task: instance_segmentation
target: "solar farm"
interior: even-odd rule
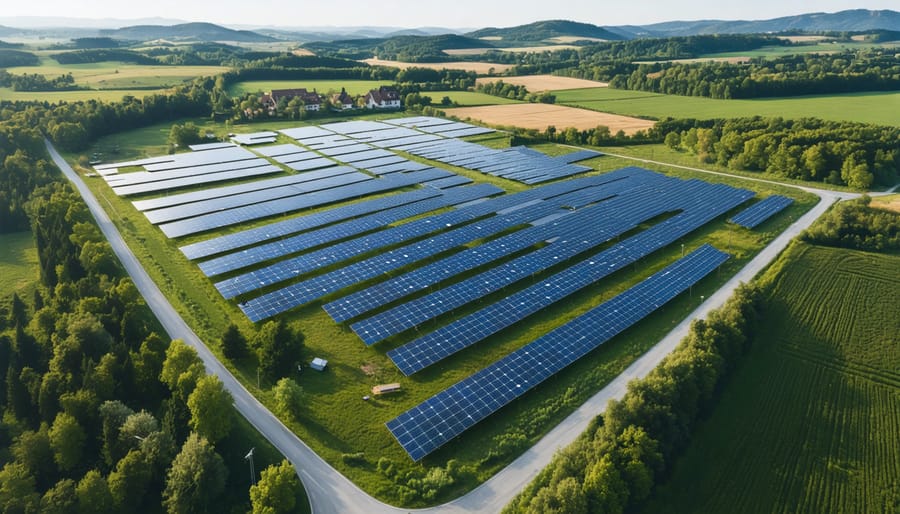
[[[379,121],[358,120],[237,135],[231,141],[196,145],[189,152],[95,166],[96,172],[178,248],[185,261],[193,264],[223,298],[254,324],[316,309],[356,340],[361,352],[384,358],[414,387],[424,370],[434,372],[456,355],[475,355],[483,345],[547,309],[560,307],[611,277],[640,268],[646,258],[682,243],[682,253],[645,278],[439,391],[410,408],[386,415],[378,421],[413,461],[419,461],[679,296],[720,267],[731,256],[707,244],[696,243],[685,253],[683,242],[711,223],[733,215],[732,222],[751,229],[790,205],[791,199],[774,195],[753,203],[755,192],[729,185],[673,177],[633,166],[601,174],[580,162],[602,155],[585,149],[554,157],[525,147],[494,149],[461,138],[491,133],[491,129],[445,119],[417,116]],[[530,186],[516,193],[470,178],[481,173]],[[470,169],[466,177],[450,169]]]

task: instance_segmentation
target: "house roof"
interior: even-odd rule
[[[307,104],[316,104],[321,102],[321,98],[316,91],[310,92],[304,88],[299,88],[297,89],[290,89],[272,90],[270,94],[272,101],[276,103],[283,98],[289,100],[299,97],[302,100]]]
[[[367,97],[371,97],[373,101],[380,104],[392,101],[400,101],[400,94],[395,88],[383,86],[376,90],[371,90],[367,95]]]

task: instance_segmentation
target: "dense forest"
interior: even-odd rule
[[[874,184],[894,185],[900,173],[900,148],[896,145],[900,137],[900,128],[878,126],[849,122],[826,121],[812,118],[793,120],[754,117],[723,120],[662,120],[653,129],[665,138],[665,142],[669,147],[693,153],[701,163],[714,163],[736,170],[763,171],[787,178],[849,186],[858,189],[867,189]]]
[[[173,97],[162,96],[111,104],[92,102],[47,106],[39,104],[3,104],[0,126],[0,228],[4,233],[30,229],[35,238],[41,277],[30,298],[7,297],[0,300],[0,409],[4,412],[0,426],[0,511],[21,513],[208,512],[291,512],[300,491],[299,481],[289,463],[267,469],[249,495],[243,455],[247,447],[246,431],[237,431],[231,399],[216,376],[207,376],[196,351],[177,341],[170,343],[159,336],[160,327],[118,262],[84,204],[47,161],[41,130],[75,150],[101,134],[183,116],[184,112],[209,113],[211,83],[199,83],[180,89]],[[303,337],[286,326],[265,324],[242,355],[254,353],[273,382],[285,373],[284,351],[297,351]]]
[[[801,235],[802,239],[814,244],[871,251],[900,251],[900,213],[878,209],[871,207],[871,198],[866,195],[858,199],[839,203],[812,226]]]
[[[610,401],[606,410],[576,442],[556,455],[551,463],[504,510],[508,513],[599,513],[618,514],[631,511],[647,499],[656,484],[660,482],[689,443],[693,428],[715,402],[716,394],[733,371],[751,341],[763,307],[761,291],[751,286],[741,286],[727,303],[704,320],[694,321],[688,335],[671,354],[645,378],[630,383],[623,399]]]
[[[0,87],[8,87],[15,91],[52,91],[73,90],[81,88],[75,84],[75,79],[71,73],[67,73],[54,78],[49,78],[40,74],[11,74],[4,70],[0,69]]]
[[[39,59],[35,54],[28,52],[19,50],[0,48],[0,68],[20,66],[35,66],[39,64]]]
[[[475,91],[504,98],[513,99],[535,103],[546,103],[550,104],[555,103],[556,97],[548,91],[544,91],[536,93],[530,93],[524,85],[516,85],[499,80],[495,82],[484,82],[476,84]]]
[[[396,60],[408,62],[444,62],[458,59],[443,52],[448,49],[465,49],[491,47],[492,42],[455,35],[448,34],[433,36],[397,36],[386,38],[370,38],[307,43],[302,46],[318,55],[351,59],[364,59],[374,57],[391,60]]]

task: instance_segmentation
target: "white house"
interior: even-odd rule
[[[382,86],[376,90],[372,90],[366,94],[365,99],[366,108],[371,109],[397,109],[401,108],[401,103],[400,94],[395,88]]]

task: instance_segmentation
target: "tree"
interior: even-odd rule
[[[276,410],[279,414],[293,419],[297,419],[301,411],[301,400],[303,392],[301,387],[293,380],[289,378],[283,378],[278,381],[273,389]]]
[[[266,322],[254,339],[254,345],[258,350],[260,368],[267,378],[274,381],[289,374],[297,361],[302,347],[302,334],[292,332],[282,320]]]
[[[227,436],[231,430],[233,419],[232,397],[225,389],[219,378],[214,375],[206,375],[199,380],[194,390],[190,395],[187,402],[188,407],[191,413],[190,425],[193,430],[214,444]]]
[[[210,443],[196,433],[192,433],[185,442],[180,453],[174,459],[166,480],[166,487],[163,493],[163,503],[169,514],[196,513],[209,512],[215,499],[219,497],[224,490],[225,485],[226,471],[222,458],[217,454]]]
[[[182,125],[180,124],[174,124],[170,131],[169,138],[169,142],[179,147],[184,148],[192,144],[202,143],[203,139],[200,133],[200,128],[193,123],[189,122]]]
[[[119,401],[106,401],[100,407],[102,449],[102,453],[108,466],[112,466],[125,454],[126,448],[121,443],[119,436],[120,430],[122,425],[128,417],[132,415],[134,411]]]
[[[250,497],[253,514],[288,514],[294,512],[297,497],[302,487],[297,475],[296,471],[289,461],[283,460],[278,466],[272,465],[262,471],[259,482],[250,488]]]
[[[4,512],[14,513],[37,514],[39,510],[40,497],[36,491],[34,478],[23,465],[16,462],[6,464],[0,472],[0,504]]]
[[[134,505],[140,505],[147,491],[152,477],[150,464],[144,454],[138,450],[131,450],[117,464],[115,469],[108,477],[109,490],[113,500],[113,504],[120,510],[124,507]]]
[[[83,447],[86,437],[84,430],[73,416],[62,412],[57,415],[49,432],[51,446],[53,450],[55,460],[61,470],[66,471],[73,469],[80,463]]]
[[[70,479],[63,479],[58,482],[51,488],[45,492],[40,502],[40,509],[42,514],[77,514],[77,508],[76,485],[74,481]]]
[[[112,505],[113,501],[107,481],[97,470],[91,470],[80,480],[75,490],[75,495],[77,499],[78,509],[78,514],[107,514],[112,512]]]
[[[205,374],[204,367],[195,350],[180,340],[173,340],[166,352],[166,358],[163,364],[160,379],[175,394],[184,402],[193,390],[198,379]]]
[[[247,341],[236,325],[232,322],[226,330],[221,339],[222,350],[224,354],[228,359],[233,360],[240,359],[246,356],[247,352]]]
[[[121,446],[125,448],[134,448],[142,441],[152,434],[159,432],[159,423],[153,415],[145,411],[140,412],[129,415],[120,427],[118,437]]]
[[[54,457],[46,424],[42,424],[39,431],[27,431],[20,434],[11,448],[11,452],[16,462],[24,467],[28,473],[35,481],[37,486],[44,489],[50,486],[55,478],[57,471],[54,461]]]

